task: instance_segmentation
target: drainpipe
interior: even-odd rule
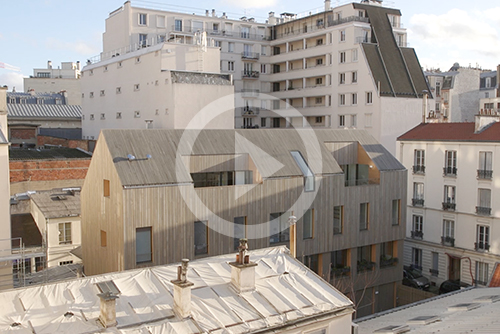
[[[461,257],[450,254],[446,252],[444,253],[449,257],[454,259],[458,259],[462,260],[463,259],[467,259],[469,262],[469,269],[473,285],[475,285],[475,280],[472,271],[471,266],[472,262],[470,258],[471,257]]]
[[[288,222],[290,227],[290,251],[293,258],[296,258],[296,252],[297,248],[296,239],[296,217],[292,215],[288,218]]]

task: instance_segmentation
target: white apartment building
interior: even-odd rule
[[[66,104],[73,105],[81,105],[81,89],[80,85],[81,65],[79,61],[75,62],[62,62],[60,67],[54,68],[50,59],[47,63],[47,68],[33,69],[33,75],[28,78],[24,78],[24,88],[25,92],[35,91],[41,93],[57,93],[64,91],[67,93]]]
[[[496,71],[492,71],[486,72],[481,74],[480,89],[480,109],[487,110],[491,113],[492,112],[496,113],[500,111],[500,72],[500,65],[498,65]]]
[[[103,35],[103,52],[92,66],[96,66],[112,57],[120,57],[132,49],[145,48],[167,41],[184,44],[196,43],[196,34],[203,31],[207,32],[208,44],[220,48],[220,71],[233,75],[235,92],[243,93],[235,101],[235,128],[253,128],[298,127],[357,128],[366,129],[394,154],[396,136],[419,123],[422,117],[422,103],[423,91],[429,89],[414,50],[407,47],[406,30],[401,24],[401,14],[399,10],[382,7],[382,1],[365,0],[360,3],[352,3],[334,8],[330,8],[330,1],[325,1],[325,11],[300,18],[296,15],[284,13],[278,18],[271,12],[266,23],[257,23],[253,18],[243,17],[238,20],[230,19],[224,13],[218,16],[214,10],[203,15],[188,14],[148,8],[142,3],[125,2],[123,6],[112,12],[106,21],[106,31]]]
[[[423,269],[423,274],[427,276],[437,285],[446,280],[450,279],[483,286],[487,284],[500,259],[500,230],[498,226],[500,219],[498,171],[500,164],[500,129],[499,116],[476,115],[475,122],[463,123],[427,123],[421,124],[398,138],[398,158],[411,173],[408,180],[407,237],[405,241],[404,260],[405,265],[412,265]]]
[[[82,126],[84,139],[97,139],[100,130],[108,128],[143,129],[185,129],[200,110],[219,98],[233,94],[234,90],[231,75],[219,73],[219,60],[220,54],[217,48],[198,45],[186,45],[170,43],[161,43],[150,47],[133,50],[87,66],[82,70]],[[229,103],[225,105],[226,111],[208,123],[207,118],[200,117],[190,125],[197,128],[233,129],[234,111],[233,99],[229,99]]]

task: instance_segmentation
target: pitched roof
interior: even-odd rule
[[[221,130],[129,130],[107,129],[102,131],[99,140],[104,140],[106,143],[123,186],[193,183],[192,178],[182,163],[176,171],[176,155],[178,149],[180,156],[207,155],[249,154],[257,169],[264,178],[303,176],[302,172],[290,153],[296,149],[301,152],[314,174],[338,174],[343,172],[331,153],[324,144],[328,142],[359,142],[380,170],[405,169],[380,143],[364,130],[333,130],[329,129],[312,131],[302,130],[276,129]],[[130,162],[127,157],[131,153],[136,159]],[[276,171],[274,161],[283,166]],[[314,133],[318,140],[307,137]],[[305,147],[304,140],[311,144]],[[194,143],[191,150],[188,142]],[[149,154],[151,159],[145,158]],[[322,165],[320,170],[319,161]]]
[[[474,133],[475,129],[475,123],[471,122],[466,122],[462,123],[426,123],[420,124],[399,137],[398,138],[399,141],[486,141],[491,142],[500,141],[500,122],[496,122],[479,133]]]
[[[81,106],[77,105],[60,105],[38,104],[7,104],[8,112],[8,119],[71,119],[80,120],[82,115]]]
[[[69,148],[57,147],[59,148],[41,149],[9,149],[9,160],[53,160],[76,159],[91,159],[91,154],[75,148]]]
[[[52,190],[48,191],[41,191],[30,195],[31,200],[32,200],[46,218],[54,218],[73,217],[80,216],[80,192],[75,192],[59,190]]]
[[[256,289],[239,294],[231,286],[231,269],[228,262],[234,261],[234,254],[206,258],[190,262],[187,279],[194,284],[192,288],[192,316],[184,319],[177,317],[173,311],[173,285],[170,281],[177,277],[177,265],[165,265],[82,278],[68,281],[0,292],[0,327],[9,329],[14,320],[20,324],[15,330],[33,331],[38,333],[65,332],[76,334],[100,332],[109,333],[248,333],[268,331],[300,321],[317,321],[318,317],[345,314],[349,320],[352,312],[352,302],[296,259],[291,257],[284,246],[258,250],[250,252],[250,259],[258,264],[255,268]],[[112,280],[120,292],[116,303],[117,327],[103,329],[96,321],[100,311],[97,283]]]
[[[498,261],[495,265],[493,272],[491,276],[490,283],[489,281],[488,287],[500,287],[500,267]]]

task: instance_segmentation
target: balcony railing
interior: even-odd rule
[[[256,71],[242,71],[242,77],[245,78],[254,79],[258,79],[260,75],[260,72]]]
[[[477,170],[477,177],[478,179],[482,179],[491,180],[492,179],[492,175],[493,171],[491,170]]]
[[[447,246],[454,247],[455,239],[455,238],[448,236],[443,236],[442,235],[441,240],[442,245]]]
[[[370,178],[368,179],[346,179],[345,181],[345,185],[346,187],[351,186],[373,185],[381,184],[380,183],[380,179],[378,178]],[[308,107],[312,107],[310,106],[305,106]]]
[[[421,165],[414,165],[413,168],[413,173],[416,174],[425,174],[425,166]]]
[[[373,269],[375,266],[375,264],[376,263],[364,260],[362,261],[357,263],[357,272],[369,271]]]
[[[476,206],[476,214],[481,215],[487,216],[491,215],[491,208],[489,207],[484,207]]]
[[[335,277],[349,276],[351,271],[350,267],[346,266],[342,267],[334,268],[331,269],[331,276],[332,278]]]
[[[411,238],[413,239],[417,239],[422,240],[423,238],[423,232],[421,231],[411,231]]]
[[[259,115],[260,111],[260,108],[258,107],[254,107],[247,106],[239,108],[241,109],[241,115],[244,116],[254,116]]]
[[[442,205],[443,210],[451,211],[455,211],[456,207],[456,203],[443,202]]]
[[[258,34],[253,34],[246,32],[240,31],[242,32],[223,30],[218,29],[216,30],[206,29],[207,34],[211,36],[221,36],[234,38],[241,39],[247,39],[259,41],[262,40],[268,40],[271,38],[264,36],[266,35]]]
[[[192,27],[184,26],[180,26],[172,25],[172,30],[171,28],[172,33],[192,33],[198,31],[203,31],[203,29],[199,29],[193,30],[193,28]]]
[[[490,245],[488,243],[482,242],[475,242],[474,245],[474,249],[477,251],[489,251]]]
[[[416,206],[423,207],[424,205],[424,199],[417,198],[413,198],[412,201],[412,206]]]
[[[393,266],[397,264],[398,262],[398,258],[393,257],[387,258],[384,256],[382,256],[380,260],[380,268],[384,268]]]
[[[443,170],[443,174],[446,176],[456,176],[457,174],[457,168],[455,167],[444,167]]]
[[[260,56],[260,54],[255,52],[245,52],[241,53],[242,60],[259,60]]]

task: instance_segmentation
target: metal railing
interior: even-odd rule
[[[443,210],[445,210],[454,211],[456,208],[456,203],[443,202],[442,205]]]
[[[478,179],[482,179],[491,180],[492,179],[492,175],[493,171],[491,170],[477,170],[477,177]]]
[[[260,111],[260,108],[258,107],[253,107],[247,106],[245,107],[239,108],[241,111],[241,115],[244,116],[254,116],[259,115]]]
[[[474,245],[474,249],[477,251],[489,251],[490,246],[489,243],[481,242],[475,242]]]
[[[393,257],[389,258],[386,258],[382,256],[380,260],[380,268],[384,268],[391,267],[397,264],[398,262],[398,258]]]
[[[418,206],[423,207],[424,205],[424,199],[417,198],[413,198],[412,201],[412,206]]]
[[[423,165],[414,165],[412,169],[414,174],[425,174],[425,166]]]
[[[257,79],[259,78],[260,74],[260,72],[256,71],[242,71],[242,78]]]
[[[455,167],[444,167],[443,170],[443,174],[446,176],[456,176],[457,174],[457,168]]]
[[[455,247],[454,246],[455,242],[455,238],[448,236],[442,236],[441,239],[441,244],[445,246]]]
[[[429,273],[430,272],[432,276],[438,276],[439,274],[439,270],[435,269],[429,269]]]
[[[414,239],[421,239],[419,240],[423,239],[423,231],[411,231],[411,238]]]
[[[375,266],[375,263],[373,262],[363,260],[363,261],[357,263],[357,270],[358,274],[360,272],[372,270]]]
[[[491,208],[489,207],[484,207],[476,206],[476,214],[481,215],[487,216],[491,215]]]
[[[256,52],[242,52],[241,55],[242,59],[247,60],[259,60],[260,56],[260,54]]]

